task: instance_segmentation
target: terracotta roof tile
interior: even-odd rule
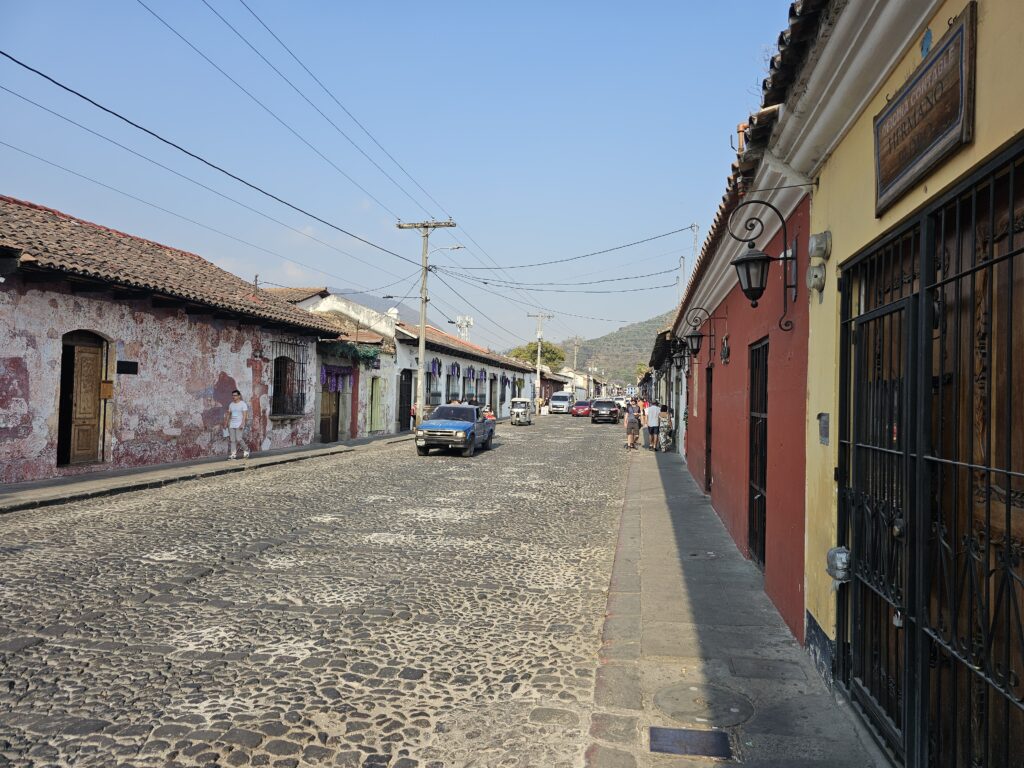
[[[328,296],[329,292],[326,287],[271,287],[266,289],[267,292],[276,297],[284,300],[290,303],[298,303],[312,297],[317,296],[322,298]]]
[[[6,196],[0,195],[0,245],[22,251],[24,260],[34,266],[113,284],[137,288],[258,319],[321,332],[333,332],[333,326],[323,319],[296,307],[264,290],[255,291],[252,284],[218,267],[199,256],[76,218],[56,210]]]

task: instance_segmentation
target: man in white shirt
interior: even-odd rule
[[[654,451],[658,451],[659,443],[659,420],[661,409],[656,401],[651,401],[647,409],[647,427],[650,437],[651,444],[650,449]]]
[[[247,405],[242,399],[240,391],[236,389],[232,393],[232,400],[229,404],[224,417],[224,426],[228,431],[230,450],[228,459],[235,459],[239,443],[243,451],[243,458],[248,458],[250,454],[248,447],[244,442],[243,433],[248,421],[248,415],[249,409]]]

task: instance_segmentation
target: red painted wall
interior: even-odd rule
[[[808,297],[805,283],[809,221],[809,198],[804,199],[787,222],[790,240],[798,237],[797,300],[786,316],[794,322],[793,331],[781,331],[783,269],[781,263],[771,264],[768,285],[758,307],[753,309],[737,284],[711,315],[725,319],[716,321],[711,424],[711,502],[740,549],[749,556],[748,536],[749,476],[749,346],[767,337],[769,341],[768,364],[768,448],[764,588],[797,638],[802,642],[804,626],[805,436],[808,320]],[[690,407],[686,445],[688,466],[702,488],[705,481],[706,371],[709,360],[708,323],[701,329],[705,337],[698,360],[692,364],[688,383]],[[781,233],[764,250],[775,257],[783,251]],[[719,351],[726,333],[731,354],[728,363],[722,362]]]

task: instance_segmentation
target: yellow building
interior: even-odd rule
[[[1024,164],[1024,83],[1019,64],[1024,48],[1024,3],[1019,0],[857,0],[828,17],[787,109],[792,117],[770,144],[773,163],[814,182],[810,232],[820,234],[810,273],[807,412],[806,569],[807,644],[819,667],[852,700],[897,762],[911,766],[1024,766],[1024,397]],[[836,546],[849,548],[849,569],[826,574],[826,554]]]

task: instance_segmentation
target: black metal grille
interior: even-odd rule
[[[1024,144],[1017,145],[894,235],[844,268],[842,285],[839,539],[851,548],[853,579],[840,593],[838,675],[898,756],[916,768],[1003,768],[1019,765],[1024,753],[1024,420],[1019,400],[1024,349]]]
[[[307,380],[308,344],[300,340],[272,341],[271,348],[271,358],[273,362],[273,389],[271,397],[271,415],[294,416],[301,415],[305,412]]]
[[[750,378],[749,466],[748,545],[752,559],[763,568],[765,560],[766,519],[768,399],[768,340],[766,339],[750,347]]]
[[[1019,157],[984,176],[930,216],[935,239],[926,297],[932,312],[930,396],[932,441],[924,458],[928,474],[930,525],[927,602],[925,629],[933,644],[930,673],[932,727],[930,733],[931,753],[948,755],[948,766],[1009,766],[1024,758],[1024,624],[1024,557],[1024,409],[1019,402],[1024,350],[1024,177]]]

